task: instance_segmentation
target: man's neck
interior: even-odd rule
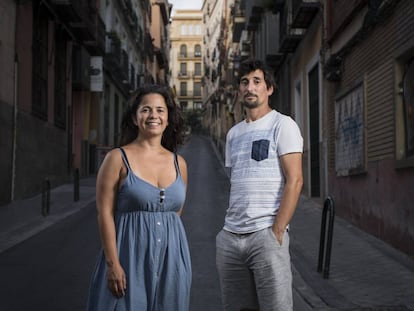
[[[268,105],[267,105],[263,107],[259,107],[251,109],[246,109],[246,122],[252,122],[257,120],[261,118],[270,112],[273,109]]]

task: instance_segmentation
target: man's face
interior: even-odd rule
[[[256,108],[262,105],[267,105],[269,96],[273,93],[273,86],[268,89],[264,79],[264,75],[262,70],[256,69],[258,70],[253,71],[248,74],[241,77],[239,87],[239,94],[241,98],[242,103],[246,108],[251,109]]]

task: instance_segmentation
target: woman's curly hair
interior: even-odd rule
[[[162,146],[173,152],[177,151],[178,146],[183,143],[183,129],[184,121],[180,107],[176,103],[172,95],[171,89],[167,86],[155,85],[146,85],[136,90],[131,96],[128,102],[127,110],[124,113],[121,125],[121,134],[119,144],[121,146],[128,144],[135,140],[139,134],[138,127],[134,124],[133,119],[140,104],[144,96],[150,94],[159,94],[164,98],[168,111],[168,125],[163,134],[161,142]]]

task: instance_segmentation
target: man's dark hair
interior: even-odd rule
[[[261,70],[263,73],[265,82],[268,89],[272,86],[276,90],[276,86],[274,81],[273,76],[270,71],[266,64],[259,60],[252,59],[248,59],[242,62],[241,63],[239,69],[239,77],[238,82],[240,85],[240,78],[256,70]]]

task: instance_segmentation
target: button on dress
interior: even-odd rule
[[[177,155],[173,158],[177,174],[176,180],[170,185],[164,189],[158,188],[135,175],[130,168],[125,152],[120,148],[123,160],[127,168],[127,176],[118,193],[115,220],[118,253],[120,262],[126,274],[127,287],[125,296],[120,298],[114,297],[107,286],[107,268],[103,251],[101,249],[91,282],[87,310],[92,311],[124,311],[128,310],[141,311],[189,311],[190,290],[192,277],[190,255],[185,231],[181,219],[177,213],[184,203],[186,188],[178,167]]]

